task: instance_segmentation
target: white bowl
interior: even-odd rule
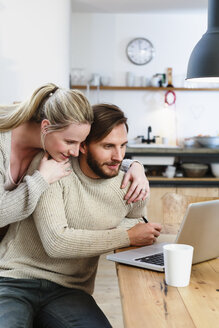
[[[188,148],[192,148],[193,146],[193,148],[198,146],[199,144],[197,146],[197,143],[195,139],[193,138],[187,138],[185,139],[184,140],[184,147]]]
[[[195,139],[201,146],[209,148],[219,148],[219,136],[212,137],[208,136],[210,137],[205,136],[207,137],[201,136],[203,137],[199,136],[201,137],[195,137]]]
[[[211,163],[210,166],[211,164],[211,169],[212,173],[215,177],[219,177],[219,163]]]

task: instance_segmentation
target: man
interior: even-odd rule
[[[155,223],[139,223],[128,230],[121,225],[124,218],[140,218],[146,211],[145,201],[128,204],[124,199],[126,190],[120,188],[123,175],[119,168],[124,157],[127,140],[127,120],[122,112],[118,107],[111,105],[96,105],[94,109],[94,120],[89,137],[80,147],[81,153],[78,159],[72,157],[72,174],[52,185],[42,196],[32,217],[17,224],[11,232],[11,239],[4,238],[3,243],[10,243],[10,254],[2,255],[0,262],[0,276],[7,280],[0,282],[0,326],[9,327],[32,327],[34,317],[34,327],[61,328],[75,327],[98,328],[107,328],[111,326],[107,319],[95,302],[91,295],[93,290],[99,255],[117,248],[133,245],[139,246],[152,244],[160,234],[161,226]],[[7,320],[3,314],[8,311],[10,305],[12,316]],[[35,167],[40,158],[31,166]],[[16,325],[19,320],[22,325]]]

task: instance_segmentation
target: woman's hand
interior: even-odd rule
[[[69,161],[68,160],[60,162],[58,162],[53,159],[48,159],[49,157],[48,153],[45,153],[45,154],[40,162],[39,167],[39,171],[45,180],[50,184],[54,182],[55,182],[63,177],[68,176],[71,172],[71,165]]]
[[[140,200],[145,200],[146,198],[149,194],[150,189],[149,188],[149,183],[145,174],[144,168],[141,164],[137,162],[133,162],[124,177],[121,188],[125,188],[130,180],[132,182],[128,191],[125,197],[125,200],[128,200],[127,203],[136,202]]]

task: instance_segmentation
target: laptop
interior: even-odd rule
[[[187,244],[194,247],[193,260],[193,264],[219,257],[219,200],[214,200],[197,203],[191,203],[188,207],[184,218],[182,222],[178,233],[175,239],[172,243]],[[157,271],[164,271],[163,250],[163,246],[166,244],[170,244],[170,242],[159,242],[162,237],[162,233],[157,242],[150,246],[141,247],[131,250],[116,253],[107,255],[107,259],[117,262],[130,265]]]

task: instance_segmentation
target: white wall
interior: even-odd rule
[[[183,86],[189,57],[194,46],[206,30],[207,24],[207,10],[202,11],[148,14],[72,14],[72,46],[71,67],[84,67],[88,80],[93,72],[111,76],[111,85],[125,85],[126,71],[131,71],[138,76],[143,75],[150,78],[156,73],[166,72],[167,67],[173,67],[173,81],[175,86]],[[130,131],[130,139],[138,135],[146,134],[147,126],[151,125],[155,135],[165,136],[169,137],[170,142],[174,144],[176,133],[180,140],[185,137],[201,134],[209,134],[214,135],[219,133],[219,92],[176,92],[176,105],[164,108],[164,92],[126,91],[101,91],[99,95],[94,91],[89,94],[92,103],[101,101],[114,103],[120,106],[126,113],[129,119]],[[149,64],[142,66],[135,65],[128,61],[125,51],[127,43],[134,37],[146,37],[153,43],[156,52],[155,57]],[[176,119],[178,123],[176,130]]]
[[[31,94],[34,89],[47,82],[53,82],[65,87],[69,87],[69,80],[70,38],[70,23],[71,15],[70,0],[0,0],[0,103],[10,103],[14,101],[22,100]]]

